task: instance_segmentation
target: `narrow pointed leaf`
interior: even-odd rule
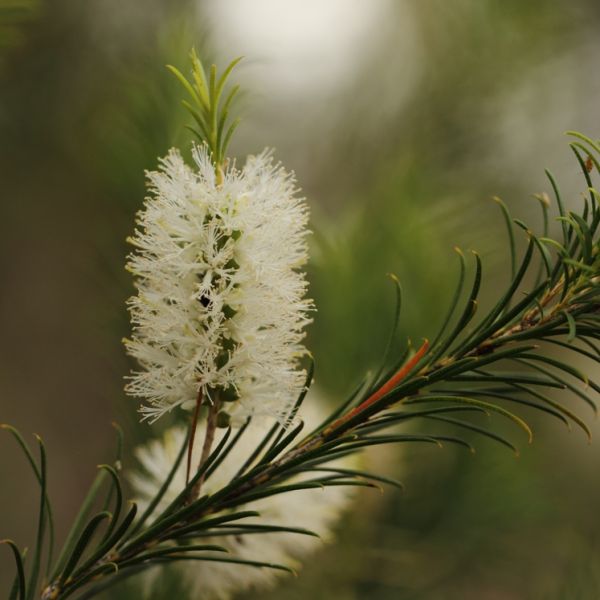
[[[0,540],[0,544],[4,544],[10,547],[13,554],[17,573],[16,578],[16,588],[14,588],[18,595],[19,600],[25,600],[26,596],[26,590],[24,566],[20,551],[16,545],[12,540],[4,539],[6,540]]]

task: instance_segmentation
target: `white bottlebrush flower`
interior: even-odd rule
[[[177,406],[192,407],[201,389],[204,398],[228,400],[227,411],[239,421],[250,415],[268,415],[282,418],[302,389],[305,374],[298,369],[297,359],[306,352],[301,343],[311,301],[304,299],[306,280],[300,268],[306,261],[307,207],[297,193],[294,177],[274,162],[269,152],[248,158],[243,169],[229,168],[218,178],[205,145],[194,149],[195,168],[188,167],[177,150],[171,150],[161,162],[159,171],[148,173],[150,193],[137,220],[138,227],[130,242],[136,247],[126,267],[134,274],[138,293],[128,301],[133,327],[131,339],[125,341],[129,353],[136,358],[142,369],[133,373],[125,391],[146,401],[140,412],[152,421]]]
[[[264,524],[305,528],[319,534],[320,538],[294,533],[271,533],[203,538],[196,543],[221,545],[230,552],[229,557],[298,566],[298,560],[319,549],[331,534],[332,529],[353,497],[355,488],[335,487],[306,489],[267,497],[239,507],[235,510],[255,510],[260,513],[259,517],[244,519],[245,524]],[[225,600],[237,591],[266,588],[276,582],[279,571],[217,562],[183,561],[174,565],[184,577],[191,592],[190,598],[201,600]],[[140,513],[144,511],[166,478],[186,437],[186,430],[182,427],[174,427],[166,432],[163,437],[152,441],[136,450],[136,455],[143,469],[129,474],[129,480],[132,485]],[[203,485],[201,493],[215,493],[229,482],[269,429],[271,424],[263,420],[250,425],[230,454]],[[185,465],[183,461],[155,514],[165,509],[185,485]],[[301,416],[307,423],[307,427],[314,426],[323,420],[325,413],[312,403],[303,408]],[[343,458],[329,464],[347,468],[356,468],[357,456]],[[144,584],[149,591],[155,578],[160,574],[154,570],[147,573]],[[206,425],[202,422],[196,440],[201,439]],[[196,453],[200,452],[201,443],[197,442],[194,449]]]

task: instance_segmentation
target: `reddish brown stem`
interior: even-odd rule
[[[187,455],[186,478],[186,486],[189,482],[190,478],[192,456],[199,414],[201,405],[202,405],[203,395],[202,387],[199,388],[195,408],[190,425],[190,431]]]
[[[207,420],[206,431],[201,454],[197,469],[200,470],[210,455],[214,439],[217,426],[217,419],[220,407],[220,402],[216,393],[215,397],[209,408]],[[196,484],[192,492],[192,499],[199,498],[201,487],[205,479],[205,475],[203,475]]]
[[[324,434],[326,434],[342,425],[390,392],[395,387],[407,376],[423,357],[429,348],[429,342],[426,338],[422,345],[412,358],[407,362],[385,383],[381,387],[358,406],[345,415],[341,417],[328,427]]]

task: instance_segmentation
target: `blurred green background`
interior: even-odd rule
[[[121,386],[129,365],[119,340],[129,332],[124,302],[133,290],[123,266],[135,213],[144,198],[144,174],[171,145],[190,146],[179,86],[163,66],[169,62],[188,72],[187,53],[193,44],[204,60],[224,65],[239,54],[247,57],[236,74],[246,93],[240,107],[244,120],[230,151],[239,158],[271,145],[287,168],[295,170],[312,211],[311,294],[319,307],[308,340],[317,362],[317,382],[336,402],[379,360],[392,319],[393,290],[385,273],[399,275],[405,294],[401,333],[416,340],[432,334],[444,314],[458,268],[452,247],[477,248],[485,259],[487,292],[490,298],[508,278],[505,231],[491,196],[501,195],[516,216],[536,222],[538,209],[530,194],[549,189],[542,169],[551,168],[575,207],[583,186],[562,132],[570,128],[599,136],[600,76],[600,4],[595,0],[288,0],[134,1],[0,0],[0,341],[0,421],[43,435],[49,449],[51,486],[60,538],[64,534],[99,463],[107,460],[113,441],[111,419],[124,424],[130,445],[148,434],[146,425],[138,425],[135,402],[124,397]],[[423,600],[600,599],[599,449],[577,433],[532,414],[537,436],[532,448],[513,431],[523,448],[520,459],[482,440],[474,457],[453,449],[404,448],[373,457],[383,470],[403,478],[407,492],[366,493],[340,526],[339,543],[324,547],[298,578],[254,599]],[[34,533],[37,498],[25,464],[6,435],[0,437],[0,534],[26,546]],[[7,589],[9,553],[0,553],[0,590]],[[136,598],[131,588],[107,596]]]

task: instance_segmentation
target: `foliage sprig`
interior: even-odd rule
[[[188,80],[176,67],[170,65],[166,66],[177,78],[189,95],[190,100],[183,100],[182,103],[194,119],[195,125],[186,127],[197,137],[200,143],[205,143],[209,146],[218,177],[225,163],[227,149],[232,136],[240,121],[239,117],[231,120],[230,111],[233,103],[240,91],[240,85],[235,85],[226,91],[228,79],[231,73],[243,57],[238,57],[231,62],[219,77],[216,65],[211,65],[208,75],[196,52],[192,50],[190,54],[192,65],[192,79]]]

